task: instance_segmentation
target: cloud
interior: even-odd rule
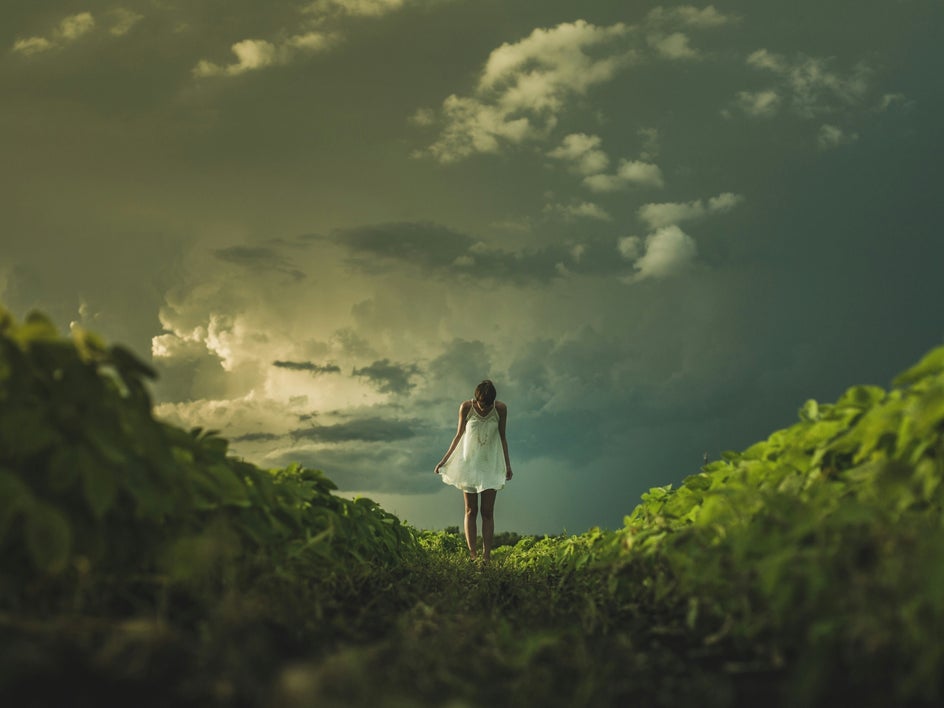
[[[649,279],[661,279],[681,273],[690,267],[697,255],[697,247],[694,239],[682,231],[678,226],[670,225],[659,229],[647,237],[644,246],[644,253],[635,259],[634,265],[635,273],[628,278],[628,282],[637,282]],[[620,242],[620,251],[625,256],[634,257],[639,251],[639,243],[627,239]]]
[[[510,146],[549,138],[564,113],[595,86],[611,81],[625,68],[649,56],[672,60],[696,58],[699,53],[691,47],[689,36],[678,29],[703,30],[721,26],[737,20],[734,16],[724,15],[711,6],[701,9],[690,6],[682,6],[671,10],[655,9],[639,27],[618,23],[600,27],[583,20],[562,23],[553,28],[536,28],[526,37],[516,42],[507,42],[490,52],[471,95],[452,94],[444,100],[437,114],[423,108],[413,116],[412,123],[426,126],[438,123],[441,127],[438,138],[424,151],[418,151],[415,156],[429,155],[443,163],[455,162],[479,153],[497,153]],[[552,156],[567,160],[570,151],[581,147],[564,143]],[[602,156],[594,153],[592,159],[600,160]]]
[[[115,8],[108,13],[112,19],[112,24],[108,31],[114,36],[119,37],[123,36],[129,32],[134,26],[144,18],[144,16],[124,8]]]
[[[852,143],[858,140],[858,134],[854,132],[847,132],[837,126],[829,124],[823,124],[819,130],[817,138],[817,143],[820,149],[829,149]]]
[[[693,6],[681,6],[673,8],[656,7],[649,12],[644,23],[647,43],[660,57],[671,60],[694,60],[701,54],[691,46],[689,35],[676,29],[680,27],[699,30],[712,29],[736,22],[739,18],[734,15],[724,15],[711,6],[700,9]]]
[[[738,107],[745,113],[753,117],[765,117],[773,115],[777,112],[781,102],[781,98],[775,90],[769,89],[755,92],[747,91],[742,91],[737,94],[736,101]]]
[[[406,4],[405,0],[314,0],[302,10],[308,14],[323,15],[337,13],[358,16],[378,17],[400,9]]]
[[[236,61],[226,65],[217,64],[204,59],[200,60],[192,70],[194,76],[200,78],[235,76],[273,66],[289,64],[301,56],[325,51],[333,47],[339,40],[339,36],[333,33],[311,31],[301,34],[293,35],[282,41],[275,43],[262,39],[247,39],[234,43],[231,47],[231,51],[236,57]]]
[[[305,371],[315,375],[327,373],[340,373],[341,369],[336,365],[331,364],[325,365],[321,365],[306,361],[302,362],[287,361],[281,360],[276,360],[271,364],[276,367],[296,371]]]
[[[600,221],[612,221],[611,215],[598,205],[592,202],[584,202],[568,204],[547,204],[544,208],[544,213],[556,213],[568,220],[587,218]]]
[[[735,15],[726,15],[717,11],[713,4],[700,9],[690,5],[684,5],[672,8],[656,7],[648,13],[646,20],[648,25],[653,26],[673,25],[678,24],[694,28],[706,29],[719,27],[739,21],[739,17]]]
[[[355,376],[367,379],[372,386],[382,393],[389,393],[397,395],[402,395],[407,393],[416,385],[409,380],[420,373],[419,368],[413,364],[408,365],[391,363],[388,359],[383,359],[374,362],[368,366],[354,369],[352,373]]]
[[[94,29],[95,23],[93,15],[87,11],[64,17],[48,37],[36,36],[15,40],[11,51],[27,56],[63,47],[74,42]]]
[[[774,93],[787,99],[795,113],[803,118],[811,118],[860,104],[867,92],[872,71],[864,62],[858,63],[851,71],[844,75],[832,69],[832,60],[828,59],[799,55],[791,59],[763,48],[750,53],[746,61],[749,66],[771,73],[780,82],[776,88],[754,94],[743,92],[738,94],[738,105],[750,112],[752,96],[755,111],[758,106],[771,105],[769,95]],[[766,115],[762,112],[753,115]]]
[[[440,116],[443,127],[438,138],[426,152],[442,163],[455,162],[476,153],[496,153],[504,146],[546,137],[556,125],[558,117],[574,98],[582,96],[592,87],[610,80],[631,61],[634,53],[623,45],[630,28],[621,23],[602,28],[579,19],[548,29],[537,28],[527,37],[515,43],[506,43],[491,52],[482,70],[472,96],[451,95],[443,101]]]
[[[234,246],[213,251],[214,255],[220,260],[241,266],[258,272],[269,271],[277,272],[286,275],[295,280],[305,279],[305,273],[293,266],[289,260],[278,253],[275,249],[268,247],[256,247]]]
[[[647,38],[648,44],[661,56],[668,59],[678,60],[683,59],[693,59],[699,56],[698,52],[691,47],[689,37],[683,33],[679,32],[675,32],[667,35],[655,34],[650,34]]]
[[[596,192],[612,192],[634,186],[647,187],[664,187],[664,182],[661,170],[656,164],[640,161],[631,161],[622,159],[615,174],[601,174],[589,175],[583,179],[584,185]]]
[[[591,175],[599,173],[606,169],[609,163],[609,157],[600,147],[602,141],[600,137],[581,133],[576,133],[565,136],[560,146],[547,153],[549,157],[568,163],[574,172],[581,175]]]
[[[637,214],[649,227],[654,229],[701,218],[709,214],[726,212],[732,209],[744,200],[743,196],[732,193],[722,193],[715,197],[709,198],[706,202],[700,199],[685,203],[670,202],[666,203],[649,203],[642,206],[638,209]]]
[[[417,435],[419,424],[417,420],[395,420],[379,417],[366,417],[329,425],[316,425],[292,430],[289,434],[295,440],[307,440],[319,443],[339,443],[356,441],[363,442],[391,442],[410,439]]]
[[[347,251],[347,264],[362,272],[374,275],[401,272],[404,266],[426,278],[470,280],[520,284],[551,281],[559,275],[557,263],[569,262],[580,271],[597,273],[616,272],[603,244],[580,244],[576,251],[573,243],[552,242],[529,248],[510,249],[489,244],[434,223],[407,223],[374,225],[342,230],[332,236],[332,240]],[[596,204],[585,202],[565,205],[549,203],[544,210],[546,214],[562,217],[566,220],[580,219],[611,220],[611,216]]]

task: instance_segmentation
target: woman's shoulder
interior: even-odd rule
[[[499,413],[503,414],[507,413],[507,405],[501,401],[497,400],[494,402],[494,406]]]

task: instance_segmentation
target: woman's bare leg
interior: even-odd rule
[[[470,554],[473,559],[477,557],[477,526],[478,504],[478,493],[464,493],[465,507],[465,516],[464,527],[467,544]],[[484,517],[483,519],[483,534],[484,532]]]
[[[497,490],[491,489],[481,491],[481,506],[482,526],[483,548],[483,560],[488,561],[489,559],[493,541],[494,531],[494,508],[497,492]]]

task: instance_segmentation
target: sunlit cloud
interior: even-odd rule
[[[694,59],[700,55],[690,44],[690,39],[686,34],[679,32],[674,32],[668,35],[650,34],[647,39],[648,44],[661,56],[668,59],[678,60],[683,59]]]
[[[727,192],[705,200],[700,199],[689,202],[648,203],[642,206],[637,210],[637,216],[651,228],[655,229],[701,218],[711,213],[721,213],[731,210],[744,200],[744,196]]]
[[[584,218],[601,221],[612,221],[612,216],[604,209],[596,203],[584,201],[582,202],[567,204],[547,204],[544,208],[545,214],[558,214],[567,220],[580,219]]]
[[[145,17],[145,16],[124,8],[115,8],[108,13],[111,18],[112,23],[108,30],[113,36],[120,37],[125,35],[137,24]]]
[[[624,45],[629,28],[621,22],[604,28],[579,20],[547,29],[537,28],[527,37],[515,43],[506,43],[491,52],[481,72],[473,96],[450,95],[442,104],[440,119],[443,126],[438,139],[428,148],[428,153],[441,162],[453,162],[477,153],[495,153],[504,146],[547,137],[556,125],[560,114],[574,99],[583,95],[592,87],[610,80],[631,61],[636,53]]]
[[[844,75],[832,68],[833,60],[800,55],[792,59],[762,48],[751,53],[746,60],[749,66],[771,73],[779,82],[777,88],[755,94],[755,106],[771,105],[766,95],[774,93],[784,97],[798,116],[808,118],[859,104],[867,93],[872,72],[864,62],[860,62],[849,72]],[[752,94],[742,92],[739,96],[739,102],[743,103],[744,97]]]
[[[576,133],[565,136],[560,146],[548,152],[548,156],[568,164],[576,174],[588,176],[600,173],[609,166],[609,157],[600,147],[602,141],[599,136]]]
[[[651,26],[657,26],[681,24],[688,27],[705,29],[719,27],[740,21],[739,16],[732,14],[726,14],[719,12],[712,4],[700,9],[690,4],[671,8],[657,7],[650,11],[647,16],[647,24]]]
[[[817,137],[817,143],[820,149],[829,149],[838,147],[845,144],[849,144],[857,141],[859,136],[854,132],[848,132],[837,126],[829,124],[823,124],[820,128]]]
[[[192,70],[194,77],[202,78],[228,76],[232,77],[273,66],[288,64],[302,56],[323,52],[333,47],[339,40],[339,36],[333,33],[312,31],[301,34],[293,35],[278,43],[274,43],[261,39],[247,39],[234,43],[230,48],[237,60],[228,64],[217,64],[205,59],[200,60]]]
[[[615,174],[598,174],[586,176],[583,180],[583,184],[593,191],[602,193],[618,191],[630,187],[664,187],[664,181],[662,172],[659,166],[648,162],[627,160],[622,159]]]
[[[781,101],[779,94],[774,90],[769,89],[758,91],[742,91],[737,94],[736,102],[741,111],[753,117],[765,117],[773,115],[778,111]]]
[[[15,40],[12,48],[13,52],[28,56],[64,47],[74,42],[94,29],[96,24],[93,15],[89,12],[82,12],[64,17],[48,36],[35,36]]]
[[[634,274],[626,278],[626,282],[638,282],[651,279],[661,279],[676,275],[685,271],[693,264],[697,255],[697,247],[693,238],[674,225],[661,228],[647,236],[644,244],[629,238],[620,241],[619,250],[624,257],[633,259]]]

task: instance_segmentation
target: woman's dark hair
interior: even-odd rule
[[[477,385],[474,392],[475,399],[486,406],[489,406],[493,404],[497,395],[496,388],[491,380],[486,379]]]

